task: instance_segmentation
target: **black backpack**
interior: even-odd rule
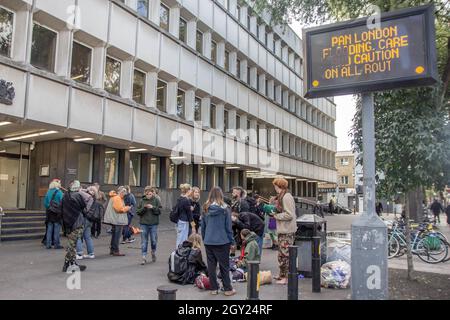
[[[90,209],[86,214],[85,216],[89,221],[94,222],[101,222],[103,217],[104,211],[104,207],[98,202],[94,200],[94,201]]]
[[[61,207],[62,199],[59,204],[54,200],[58,190],[55,190],[51,198],[48,209],[46,210],[48,215],[51,216],[51,215],[58,216],[62,215],[62,205]]]
[[[179,213],[178,204],[179,200],[177,200],[177,202],[170,212],[170,213],[169,217],[171,222],[176,223],[178,223],[179,217]]]

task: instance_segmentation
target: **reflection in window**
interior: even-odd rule
[[[40,25],[35,23],[33,27],[32,45],[31,54],[31,64],[37,68],[49,71],[54,72],[56,52],[57,33],[50,30]]]
[[[203,34],[199,31],[197,31],[196,36],[196,51],[201,54],[203,54]]]
[[[160,10],[160,27],[168,32],[169,30],[169,8],[168,8],[162,4],[161,3]]]
[[[7,10],[0,7],[0,54],[5,56],[10,57],[11,53],[12,40],[13,30],[13,24],[14,14]]]
[[[195,99],[194,108],[194,121],[201,121],[201,99],[196,97]]]
[[[210,128],[214,128],[215,130],[216,126],[216,107],[215,105],[211,105],[210,112]]]
[[[114,185],[118,183],[118,171],[119,157],[119,153],[118,151],[114,149],[106,148],[105,151],[104,175],[104,182],[105,184]]]
[[[169,180],[169,189],[176,189],[177,187],[177,165],[176,165],[172,163],[169,166],[168,176]]]
[[[133,92],[133,100],[137,103],[141,104],[145,104],[145,95],[146,81],[146,77],[145,73],[135,69],[134,71]]]
[[[214,42],[212,42],[211,45],[211,60],[215,65],[217,62],[217,44]]]
[[[187,24],[185,20],[181,19],[180,18],[179,29],[179,38],[182,42],[186,43],[187,36]]]
[[[224,66],[226,71],[229,71],[229,61],[230,57],[229,56],[229,52],[227,51],[225,51],[225,57]]]
[[[186,168],[185,175],[185,182],[191,185],[193,185],[193,165],[191,164],[189,165],[185,165],[185,170]]]
[[[105,81],[104,86],[106,91],[112,94],[119,95],[120,95],[121,70],[121,62],[112,58],[108,56],[106,58],[105,77]]]
[[[236,76],[239,78],[241,78],[241,63],[239,59],[237,59],[236,64]]]
[[[166,112],[166,107],[167,89],[167,85],[165,82],[158,80],[157,93],[157,107],[160,111],[165,112]]]
[[[134,152],[130,152],[130,168],[129,181],[129,185],[134,186],[140,186],[141,166],[141,154]]]
[[[138,14],[142,16],[147,18],[148,17],[149,9],[149,0],[138,0],[137,5],[137,10]]]
[[[71,79],[80,82],[89,84],[90,82],[91,62],[92,50],[89,48],[76,42],[73,42],[72,56],[71,73]]]
[[[179,118],[184,118],[185,116],[185,92],[181,90],[178,90],[177,103],[177,116],[181,117]]]
[[[225,131],[226,133],[229,128],[229,120],[228,118],[229,114],[227,110],[224,110],[224,133]]]
[[[214,167],[213,169],[212,182],[212,186],[210,187],[215,187],[219,186],[219,169],[218,167]]]
[[[206,190],[206,185],[207,177],[206,170],[206,166],[202,165],[200,165],[200,190]]]
[[[93,146],[86,144],[77,144],[78,150],[77,149],[78,154],[78,167],[77,171],[78,173],[77,177],[79,181],[86,183],[92,183],[92,175],[93,153]]]
[[[160,185],[160,159],[156,157],[152,157],[150,160],[149,167],[149,178],[150,186],[157,187],[161,186]]]

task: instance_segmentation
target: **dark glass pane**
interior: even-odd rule
[[[166,104],[167,88],[167,84],[163,82],[158,80],[157,93],[157,107],[160,111],[165,112],[166,112]]]
[[[215,42],[212,42],[211,47],[211,60],[215,65],[217,58],[216,60],[217,56],[217,46]]]
[[[177,104],[177,116],[184,118],[185,116],[185,94],[183,91],[179,90],[178,89]]]
[[[0,7],[0,54],[9,57],[11,53],[12,36],[13,30],[13,13],[6,10]]]
[[[138,103],[141,104],[145,104],[145,87],[146,77],[145,73],[135,70],[134,72],[133,93],[133,100]]]
[[[201,99],[197,98],[195,99],[194,110],[194,120],[197,121],[201,121]]]
[[[186,43],[187,24],[184,20],[180,19],[179,32],[179,38],[182,42]]]
[[[196,49],[198,53],[203,54],[203,34],[201,32],[197,31],[196,38]]]
[[[112,94],[119,95],[120,95],[121,66],[121,62],[116,60],[109,57],[106,58],[105,79],[105,90]]]
[[[160,7],[160,27],[165,30],[168,31],[169,31],[169,10],[166,6],[162,5]]]
[[[118,182],[118,151],[113,149],[107,148],[105,149],[104,178],[104,183],[107,184],[117,184]]]
[[[31,56],[31,64],[37,68],[46,70],[54,73],[54,66],[55,62],[56,50],[57,33],[50,30],[37,24],[34,24],[33,31],[32,43]]]
[[[138,0],[137,7],[137,11],[139,15],[146,17],[148,17],[149,7],[149,0]]]
[[[71,78],[76,81],[85,83],[89,83],[90,79],[91,63],[91,58],[92,50],[89,48],[82,45],[78,43],[74,42],[73,45],[72,55],[71,74]]]
[[[140,186],[141,166],[141,154],[135,152],[131,152],[130,155],[130,170],[129,181],[129,185],[134,186]]]
[[[215,129],[216,127],[216,107],[215,105],[211,105],[210,116],[210,127]]]

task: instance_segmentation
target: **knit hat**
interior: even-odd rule
[[[76,192],[80,190],[81,186],[80,181],[76,180],[74,180],[70,186],[70,191],[72,192]]]

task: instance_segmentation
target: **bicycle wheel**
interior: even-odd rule
[[[399,242],[396,238],[396,237],[391,235],[388,239],[388,259],[394,258],[395,257],[399,254],[400,246]]]
[[[421,260],[427,263],[434,264],[440,263],[446,259],[448,254],[448,248],[446,244],[437,236],[438,245],[430,246],[429,242],[425,239],[427,238],[425,237],[418,241],[416,248],[414,252]]]

